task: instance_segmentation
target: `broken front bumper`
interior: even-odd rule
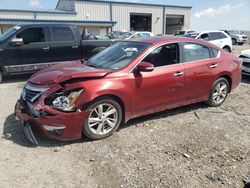
[[[15,107],[15,113],[17,118],[21,120],[24,132],[26,136],[33,144],[38,145],[38,143],[34,133],[34,131],[39,133],[47,138],[53,139],[61,141],[65,141],[81,139],[82,135],[82,128],[84,124],[85,119],[88,117],[89,113],[88,111],[67,113],[61,112],[47,106],[45,109],[41,109],[33,107],[37,113],[35,114],[40,114],[39,116],[35,116],[30,113],[31,109],[27,108],[27,104],[23,101],[18,100]]]

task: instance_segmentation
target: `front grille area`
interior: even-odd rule
[[[243,62],[243,66],[249,68],[250,68],[250,63]]]
[[[33,91],[28,89],[25,89],[24,93],[25,92],[24,100],[27,101],[31,102],[35,102],[36,99],[38,99],[41,93],[42,92],[37,91]]]
[[[243,36],[242,38],[245,39],[247,39],[247,36]]]
[[[46,89],[48,88],[40,88],[29,85],[26,85],[23,90],[22,95],[23,100],[27,102],[33,103],[37,100],[38,100],[42,93],[48,90]]]

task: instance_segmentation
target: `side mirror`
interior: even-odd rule
[[[142,72],[152,72],[154,69],[154,65],[152,63],[146,62],[141,62],[137,67],[137,71]]]
[[[14,38],[10,41],[10,45],[13,46],[20,46],[24,45],[23,39],[21,38]]]

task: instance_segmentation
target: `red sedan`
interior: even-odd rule
[[[25,133],[29,140],[37,144],[33,131],[36,130],[45,137],[60,140],[71,140],[80,139],[83,134],[92,139],[99,139],[111,136],[121,124],[126,122],[130,119],[140,116],[186,105],[199,102],[205,101],[211,106],[219,106],[224,102],[229,92],[240,84],[241,76],[241,61],[231,54],[209,43],[195,39],[181,38],[154,37],[120,42],[104,50],[86,62],[78,61],[57,65],[39,72],[30,78],[24,88],[20,99],[16,105],[15,111],[18,118],[22,120]]]

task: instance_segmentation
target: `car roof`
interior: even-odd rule
[[[150,33],[152,32],[146,31],[133,31],[130,33]]]
[[[27,27],[27,26],[31,27],[36,26],[75,26],[71,24],[67,24],[55,23],[25,23],[23,24],[18,24],[17,26],[23,27]]]
[[[190,42],[199,43],[207,45],[217,48],[219,47],[215,47],[216,46],[208,42],[201,40],[192,38],[180,37],[163,36],[154,36],[156,37],[151,37],[139,38],[129,39],[129,41],[137,42],[141,42],[153,44],[157,44],[170,42]]]
[[[224,33],[224,31],[220,30],[205,30],[207,31],[196,32],[199,33],[206,33],[219,32]]]

